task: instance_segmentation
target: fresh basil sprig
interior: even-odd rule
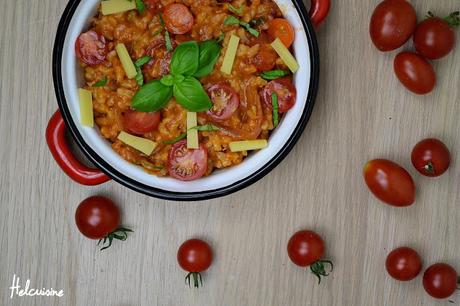
[[[187,130],[208,131],[219,131],[220,129],[220,128],[212,124],[208,124],[200,126],[195,126]],[[164,144],[173,144],[178,142],[183,139],[187,137],[187,133],[183,133],[171,140],[163,141]]]
[[[224,21],[224,25],[238,25],[244,28],[252,35],[256,37],[260,36],[259,35],[259,32],[253,28],[252,29],[251,25],[245,22],[244,22],[233,16],[228,16]]]
[[[271,95],[272,101],[273,121],[274,128],[276,128],[278,126],[279,122],[279,113],[278,97],[276,93],[272,93],[272,97]]]
[[[264,79],[268,80],[272,80],[289,75],[289,72],[282,70],[273,70],[269,71],[266,71],[261,73],[260,76]]]
[[[215,40],[210,40],[199,43],[195,41],[186,42],[178,45],[173,54],[170,65],[170,75],[165,76],[160,80],[153,81],[145,85],[137,92],[133,98],[132,107],[138,111],[147,112],[155,111],[165,106],[168,101],[174,96],[177,102],[189,111],[198,112],[210,109],[212,106],[211,100],[197,78],[203,77],[209,75],[213,70],[221,51],[221,47]]]
[[[108,78],[106,75],[104,78],[98,81],[91,86],[94,87],[101,87],[105,86],[108,82]]]
[[[149,56],[146,56],[139,58],[134,64],[137,73],[135,77],[136,81],[139,86],[142,86],[144,83],[144,79],[141,68],[144,64],[148,63],[151,59],[151,57]]]

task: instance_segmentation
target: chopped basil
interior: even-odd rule
[[[137,60],[136,59],[135,65],[136,67],[140,67],[149,62],[152,58],[151,56],[146,56],[142,57]]]
[[[268,80],[272,80],[289,75],[289,73],[288,71],[280,70],[273,70],[271,71],[267,71],[260,74],[260,76],[264,79]]]
[[[145,10],[145,5],[142,0],[135,0],[136,5],[138,12],[142,14]]]
[[[278,112],[279,108],[278,101],[278,97],[276,93],[272,93],[272,97],[271,95],[272,101],[273,119],[273,124],[275,129],[278,126],[279,122],[279,114]]]
[[[141,86],[144,84],[144,79],[141,68],[144,64],[148,63],[151,59],[151,57],[149,56],[145,56],[140,58],[134,63],[136,70],[137,74],[136,74],[135,78],[138,85]]]
[[[206,131],[217,131],[221,130],[216,126],[212,124],[207,124],[205,125],[199,126],[195,126],[189,129],[189,130]],[[183,133],[171,140],[165,141],[162,142],[165,144],[173,144],[178,142],[181,140],[186,138],[187,137],[187,133]]]
[[[233,16],[228,16],[224,21],[224,25],[238,25],[244,28],[252,35],[256,37],[258,37],[260,33],[256,30],[251,27],[251,25],[245,22],[244,22]]]
[[[165,42],[167,51],[171,51],[173,49],[171,40],[170,35],[168,31],[165,31]]]
[[[94,87],[101,87],[105,86],[108,82],[108,78],[106,75],[104,78],[98,81],[91,86]]]
[[[225,34],[222,32],[219,36],[217,40],[217,43],[220,44],[221,44],[221,43],[224,39],[225,38]]]
[[[230,4],[229,5],[228,7],[230,11],[237,15],[243,15],[244,10],[244,6],[242,5],[241,4],[240,8],[237,8]]]

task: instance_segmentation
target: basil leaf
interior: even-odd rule
[[[224,21],[224,25],[239,25],[246,29],[250,34],[256,37],[260,36],[259,35],[259,32],[251,27],[248,23],[241,21],[237,18],[233,16],[228,16]]]
[[[146,56],[139,58],[134,64],[136,67],[140,67],[149,62],[152,58],[151,56]]]
[[[279,121],[279,114],[278,112],[279,108],[278,101],[278,97],[276,93],[272,93],[272,97],[271,95],[272,101],[273,119],[273,124],[275,129],[278,125]]]
[[[194,74],[197,71],[199,59],[199,47],[197,41],[189,41],[178,45],[173,54],[171,61],[170,68],[171,74],[176,75],[181,74],[185,76],[189,76]]]
[[[108,78],[106,75],[104,78],[98,81],[91,86],[94,87],[101,87],[105,86],[108,82]]]
[[[163,76],[160,80],[161,83],[166,86],[173,86],[174,84],[174,76],[170,75],[165,75],[167,76]]]
[[[188,76],[182,81],[184,82],[174,84],[173,89],[173,93],[176,101],[189,111],[198,112],[205,111],[211,108],[212,104],[210,98],[204,90],[200,82],[196,79],[192,77]]]
[[[236,8],[236,7],[230,4],[229,5],[229,10],[237,15],[242,15],[244,10],[244,6],[242,5],[241,4],[240,8]]]
[[[215,64],[219,58],[221,49],[221,46],[214,40],[207,40],[199,44],[199,63],[198,68],[194,75],[195,77],[200,78],[209,75],[213,71]]]
[[[171,51],[173,49],[171,40],[170,35],[168,31],[165,31],[165,35],[164,33],[165,39],[165,43],[167,51]]]
[[[145,6],[142,0],[135,0],[136,5],[138,12],[142,14],[145,10]]]
[[[260,76],[264,79],[268,80],[272,80],[289,75],[289,72],[282,70],[274,70],[270,71],[267,71],[260,74]]]
[[[224,25],[238,25],[240,24],[240,20],[237,18],[233,16],[231,16],[227,17],[224,21]]]
[[[158,80],[154,80],[141,87],[139,91],[134,95],[131,106],[136,110],[143,112],[151,112],[159,110],[167,104],[171,98],[173,92],[172,88],[164,85]]]
[[[135,77],[135,79],[138,85],[141,86],[144,84],[144,78],[141,70],[139,66],[138,68],[137,65],[135,68],[137,73]]]

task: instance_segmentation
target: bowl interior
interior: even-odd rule
[[[78,89],[83,83],[82,70],[79,66],[76,59],[74,45],[78,35],[89,27],[89,19],[95,15],[100,0],[81,1],[71,20],[65,39],[61,64],[63,88],[67,104],[73,121],[83,139],[97,154],[101,158],[119,172],[132,179],[145,185],[172,192],[200,192],[218,189],[231,185],[246,178],[260,169],[272,159],[284,146],[296,128],[306,106],[310,83],[311,73],[310,52],[307,37],[299,14],[290,0],[275,0],[283,12],[284,16],[289,20],[296,30],[296,38],[293,46],[295,55],[300,67],[294,78],[297,94],[296,105],[284,117],[277,129],[270,135],[268,147],[264,149],[250,154],[241,164],[226,169],[214,171],[210,176],[189,182],[183,182],[175,179],[158,177],[146,172],[140,167],[127,162],[112,149],[110,143],[101,136],[97,128],[84,127],[79,123],[80,113],[79,108]]]

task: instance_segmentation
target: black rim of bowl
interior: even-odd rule
[[[104,160],[86,143],[72,120],[71,116],[64,93],[61,70],[61,61],[64,43],[69,25],[74,14],[81,0],[73,0],[68,3],[65,9],[59,23],[55,40],[53,52],[53,76],[55,91],[59,108],[68,129],[79,147],[90,161],[97,167],[117,182],[129,188],[141,193],[158,198],[167,200],[186,201],[192,201],[205,200],[224,196],[245,188],[259,180],[276,167],[288,154],[296,143],[303,132],[312,113],[318,88],[319,74],[319,53],[314,29],[304,5],[301,0],[293,0],[293,4],[298,12],[305,30],[308,42],[310,54],[311,71],[310,84],[305,108],[301,117],[294,131],[280,151],[269,161],[263,166],[255,172],[240,180],[232,184],[218,189],[196,192],[179,192],[169,191],[149,186],[139,182],[125,175],[114,168]]]

